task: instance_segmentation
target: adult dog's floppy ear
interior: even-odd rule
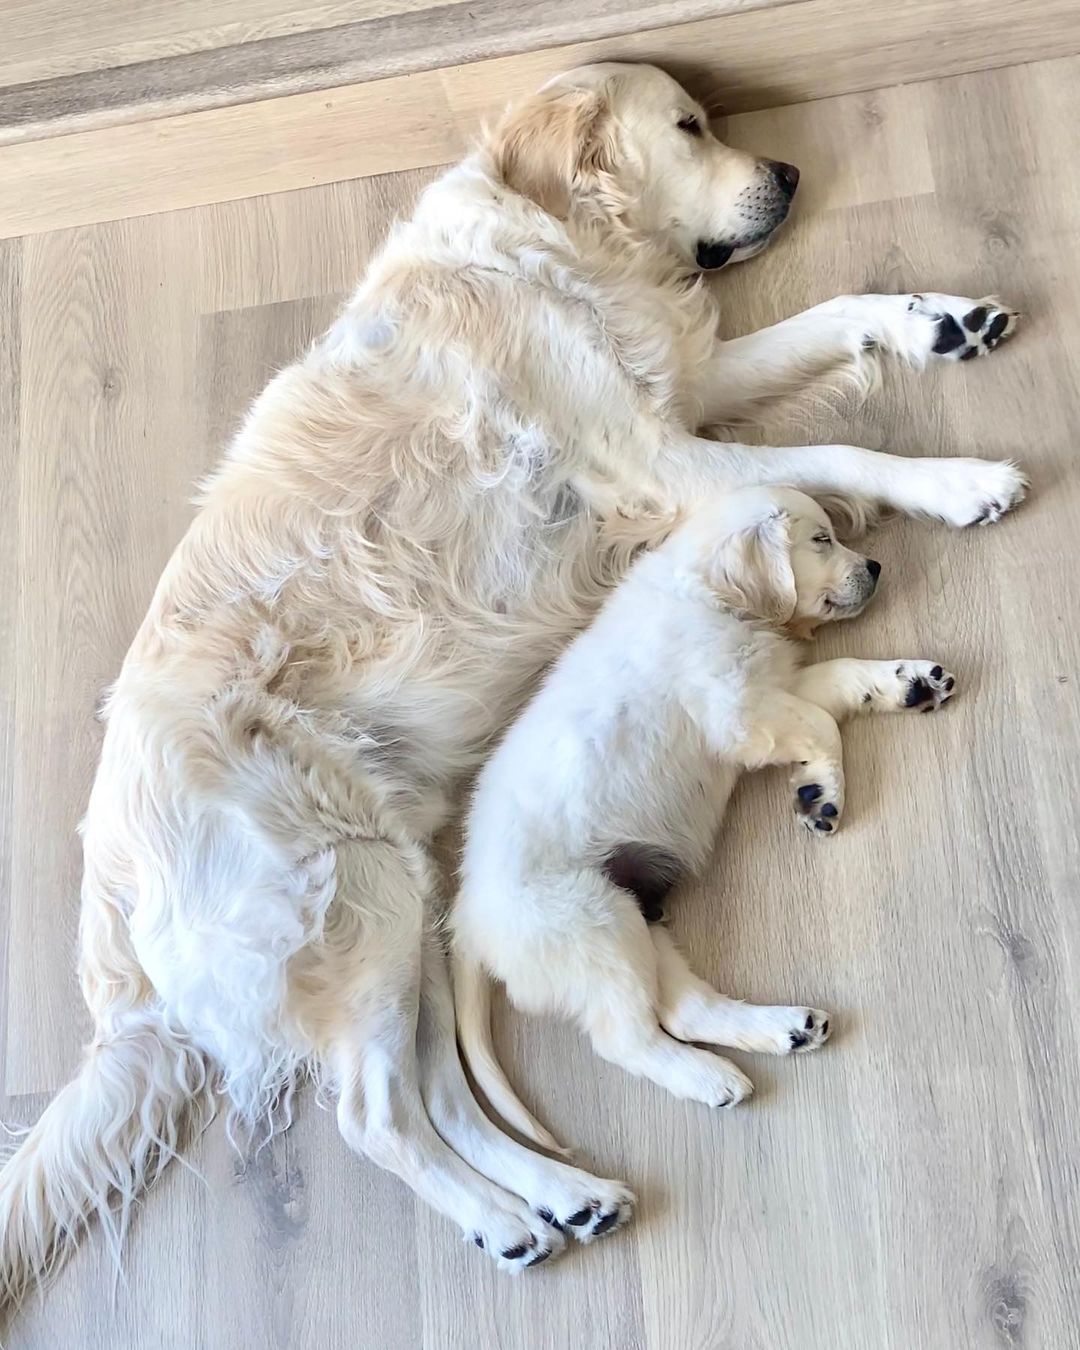
[[[510,111],[488,139],[498,173],[510,188],[528,197],[551,214],[565,220],[575,189],[603,186],[614,164],[614,133],[606,97],[601,90],[555,87],[544,90]]]
[[[707,579],[709,586],[722,604],[747,617],[763,620],[778,627],[786,624],[793,616],[797,601],[795,581],[790,559],[789,518],[785,512],[775,511],[758,521],[739,530],[722,541],[711,559]]]

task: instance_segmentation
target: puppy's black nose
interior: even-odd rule
[[[770,166],[775,182],[785,197],[789,201],[793,198],[800,179],[800,171],[796,166],[782,162],[771,161]]]
[[[869,558],[866,563],[867,569],[876,585],[882,570],[882,565],[877,561]]]

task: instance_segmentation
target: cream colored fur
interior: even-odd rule
[[[1024,481],[1012,466],[972,460],[898,460],[852,447],[757,449],[699,439],[697,427],[789,391],[824,369],[866,362],[868,340],[918,364],[929,356],[940,315],[973,303],[946,297],[866,297],[839,302],[759,336],[719,344],[714,296],[694,271],[699,244],[716,242],[736,260],[760,249],[784,211],[770,164],[677,125],[704,112],[663,73],[648,67],[600,66],[573,72],[551,85],[424,193],[411,220],[396,229],[331,332],[267,386],[204,492],[201,510],[167,567],[109,699],[102,760],[85,819],[80,971],[96,1034],[80,1076],[52,1104],[0,1176],[0,1285],[16,1300],[96,1214],[116,1236],[139,1190],[174,1151],[187,1107],[203,1092],[203,1065],[236,1119],[260,1126],[302,1072],[313,1072],[336,1098],[345,1140],[393,1169],[504,1266],[518,1268],[559,1250],[569,1205],[592,1216],[571,1227],[586,1236],[623,1222],[631,1199],[625,1189],[521,1149],[487,1123],[471,1098],[456,1057],[428,842],[447,817],[454,789],[524,701],[539,672],[589,620],[640,544],[662,536],[683,508],[718,488],[781,480],[963,523],[1000,514],[1020,498]]]
[[[750,1080],[730,1062],[687,1042],[782,1054],[820,1046],[831,1031],[827,1014],[809,1007],[757,1007],[722,996],[693,974],[663,928],[647,926],[673,881],[700,870],[710,853],[719,818],[741,770],[791,763],[796,817],[819,838],[829,838],[841,822],[845,794],[837,719],[861,711],[930,710],[951,698],[955,679],[933,660],[833,661],[801,669],[796,647],[779,631],[856,615],[872,596],[879,567],[838,544],[826,513],[807,496],[787,489],[744,489],[698,508],[659,548],[639,559],[590,627],[569,646],[479,775],[468,819],[459,893],[453,911],[456,998],[462,1047],[478,1084],[506,1121],[544,1147],[551,1138],[516,1097],[491,1046],[485,976],[501,979],[515,1005],[530,1012],[558,1012],[576,1017],[601,1056],[676,1093],[711,1106],[734,1106],[753,1090]]]

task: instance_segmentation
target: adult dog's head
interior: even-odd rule
[[[562,219],[578,209],[602,214],[657,240],[691,266],[709,271],[759,253],[787,215],[800,176],[795,166],[759,158],[721,143],[711,132],[706,112],[676,81],[654,66],[607,63],[577,68],[551,81],[530,99],[511,110],[489,139],[497,172],[506,184]]]
[[[859,615],[874,594],[881,570],[880,564],[839,544],[827,514],[815,500],[789,487],[740,489],[698,509],[672,537],[671,544],[682,556],[684,571],[694,576],[718,604],[746,618],[786,628],[796,636],[808,636],[818,624]]]

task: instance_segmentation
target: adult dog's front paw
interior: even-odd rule
[[[988,354],[1014,332],[1020,317],[1017,312],[1007,309],[994,296],[978,300],[935,293],[913,294],[908,305],[909,313],[928,320],[926,328],[927,355],[954,361],[964,361]]]
[[[995,461],[972,459],[950,459],[924,462],[935,466],[930,470],[935,476],[932,512],[948,523],[960,527],[994,523],[1023,500],[1029,482],[1019,467],[1010,461]]]

